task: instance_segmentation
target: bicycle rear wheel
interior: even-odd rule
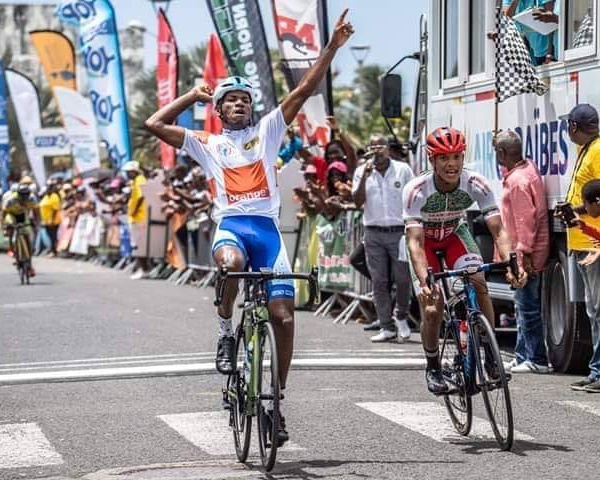
[[[469,434],[472,424],[472,417],[473,413],[471,396],[467,392],[463,368],[463,360],[459,345],[458,331],[455,325],[445,320],[444,337],[440,355],[441,359],[442,373],[451,390],[451,394],[443,396],[444,402],[449,414],[451,420],[458,433],[465,436]]]
[[[231,419],[230,423],[232,428],[237,458],[241,462],[245,462],[248,456],[251,438],[251,417],[247,415],[248,390],[248,386],[246,382],[246,367],[250,367],[250,363],[246,364],[245,359],[247,353],[245,346],[246,345],[243,325],[244,321],[243,315],[242,320],[236,329],[235,342],[235,356],[236,362],[234,372],[228,377],[227,392],[227,398],[229,402]]]
[[[279,429],[280,415],[279,409],[280,391],[278,360],[274,331],[271,323],[265,322],[261,327],[259,382],[258,388],[259,396],[257,407],[257,416],[259,447],[261,461],[266,470],[270,471],[274,466],[278,447],[277,434]]]
[[[502,450],[510,450],[513,444],[514,430],[513,414],[508,381],[504,368],[500,352],[494,331],[486,318],[481,314],[475,319],[474,328],[471,332],[476,350],[476,357],[477,373],[479,380],[478,385],[481,390],[485,406],[494,435]]]

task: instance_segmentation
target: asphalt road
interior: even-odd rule
[[[175,286],[162,281],[131,281],[125,274],[79,262],[37,259],[38,276],[30,287],[21,287],[8,259],[0,255],[0,479],[50,479],[83,478],[88,480],[269,478],[282,479],[446,479],[599,478],[598,431],[600,424],[600,396],[570,391],[567,386],[575,377],[561,375],[517,376],[511,381],[517,439],[512,452],[499,452],[485,419],[481,398],[475,397],[475,435],[464,439],[453,432],[441,401],[427,394],[423,378],[421,349],[416,333],[408,344],[372,345],[358,324],[337,325],[306,312],[298,313],[295,366],[283,406],[293,445],[280,453],[276,470],[268,476],[261,471],[255,450],[247,466],[236,463],[226,418],[220,408],[221,377],[211,371],[215,338],[211,290]]]

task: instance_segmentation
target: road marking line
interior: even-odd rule
[[[418,402],[396,401],[394,402],[373,402],[357,403],[358,406],[387,419],[403,427],[428,437],[438,442],[469,442],[475,439],[496,441],[488,421],[474,416],[471,432],[467,438],[457,433],[452,424],[445,407],[435,402]],[[515,430],[515,438],[520,440],[533,441],[532,437]]]
[[[79,367],[92,368],[111,366],[115,367],[118,366],[146,364],[161,364],[177,362],[184,360],[190,362],[199,363],[214,359],[214,352],[195,356],[183,356],[172,358],[149,357],[145,359],[119,361],[108,359],[105,361],[90,362],[86,361],[67,361],[45,362],[5,364],[0,364],[0,373],[33,371],[38,370],[65,369],[75,369]],[[316,359],[309,357],[305,357],[302,354],[294,358],[295,362],[307,360],[309,364]],[[392,358],[409,358],[414,357],[415,353],[407,353],[394,354]],[[363,355],[359,355],[353,358],[356,362],[363,358],[379,359],[384,358],[377,355],[369,357]],[[329,357],[329,359],[335,359],[339,354],[335,351],[330,353],[321,353],[321,357]]]
[[[93,368],[23,373],[0,374],[0,386],[6,385],[98,380],[117,379],[209,374],[215,373],[215,366],[213,360],[209,363],[195,363],[172,365],[154,365],[131,367]],[[292,360],[292,367],[298,370],[308,370],[329,369],[342,370],[346,369],[381,370],[409,370],[422,369],[425,365],[425,361],[421,358],[317,358]]]
[[[166,415],[157,416],[171,428],[175,430],[190,442],[210,455],[235,455],[235,450],[232,431],[228,426],[229,422],[229,412],[225,411],[210,411],[206,412],[200,412]],[[292,442],[287,442],[281,450],[284,451],[294,451],[305,450]],[[251,453],[258,454],[258,441],[255,431],[251,443]],[[253,422],[252,429],[256,431],[256,422],[253,417]]]
[[[600,404],[595,402],[566,401],[560,401],[559,404],[579,409],[592,414],[600,417]]]
[[[57,465],[65,463],[60,454],[53,449],[50,443],[39,427],[34,423],[19,423],[17,424],[6,424],[0,425],[0,469],[24,468],[28,467],[50,465]]]
[[[45,308],[50,307],[63,306],[82,303],[78,300],[68,300],[64,301],[35,301],[14,303],[0,304],[0,308],[5,309],[22,309]]]
[[[64,365],[84,363],[109,362],[119,363],[120,362],[127,363],[132,360],[165,360],[202,357],[214,358],[215,352],[210,352],[197,352],[187,353],[165,354],[129,356],[115,357],[93,358],[66,360],[62,360],[39,362],[26,362],[18,363],[0,364],[0,369],[12,367],[47,366],[58,365]],[[333,350],[295,350],[294,354],[303,355],[332,355],[346,353],[372,353],[376,354],[395,353],[418,354],[415,352],[407,352],[401,349],[355,350],[347,349]]]

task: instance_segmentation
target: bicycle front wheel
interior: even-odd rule
[[[478,315],[474,322],[473,339],[476,350],[477,375],[479,380],[478,385],[481,391],[485,406],[494,435],[502,450],[510,450],[513,444],[514,430],[513,413],[507,376],[505,372],[498,344],[493,330],[487,319],[482,315]]]
[[[244,329],[243,325],[244,321],[242,316],[242,320],[238,326],[235,337],[235,356],[236,362],[233,373],[228,377],[227,394],[231,415],[231,423],[237,457],[240,462],[245,462],[248,456],[251,438],[251,418],[247,413],[248,394],[247,373],[249,377],[250,362],[246,362],[246,346]]]
[[[463,365],[463,357],[459,345],[458,331],[454,322],[444,321],[444,338],[440,354],[441,358],[442,373],[446,381],[450,387],[451,393],[444,396],[444,402],[449,414],[451,420],[458,433],[465,436],[469,434],[472,424],[472,403],[471,396],[467,393]]]
[[[261,327],[259,381],[258,389],[259,393],[259,398],[257,406],[258,417],[257,415],[259,447],[261,461],[266,470],[270,471],[274,467],[278,445],[277,435],[279,430],[280,414],[279,410],[280,392],[279,374],[277,350],[274,331],[271,323],[265,322]]]

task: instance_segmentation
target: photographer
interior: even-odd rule
[[[365,229],[365,237],[364,241],[367,265],[372,277],[374,302],[381,328],[378,334],[370,338],[372,342],[384,342],[396,339],[399,333],[402,342],[410,337],[410,330],[407,320],[411,288],[409,270],[406,254],[402,254],[404,227],[402,200],[403,187],[414,177],[410,167],[404,163],[390,159],[389,151],[386,139],[381,135],[371,135],[369,149],[366,155],[367,162],[359,167],[355,172],[352,190],[354,201],[358,208],[364,207],[363,222]],[[392,307],[390,283],[390,269],[396,285],[397,305],[396,326],[392,317]]]
[[[584,185],[591,180],[600,179],[600,147],[599,122],[597,110],[589,104],[580,104],[575,106],[567,116],[569,136],[572,142],[580,146],[579,154],[575,165],[574,172],[565,201],[574,206],[575,212],[581,215],[580,220],[593,227],[600,228],[600,218],[594,218],[588,214],[582,200],[582,190]],[[570,385],[573,390],[600,393],[600,261],[588,265],[588,254],[599,250],[593,239],[587,235],[572,222],[568,222],[570,227],[567,231],[567,245],[569,250],[575,257],[578,263],[578,268],[584,281],[586,310],[591,326],[593,352],[589,363],[590,373],[587,377]],[[557,209],[557,214],[564,219],[569,210]]]

